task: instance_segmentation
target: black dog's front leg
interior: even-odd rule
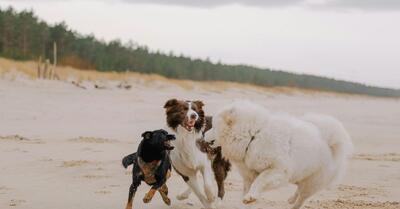
[[[134,172],[137,171],[137,167],[135,165],[133,169],[132,180],[132,184],[130,185],[128,197],[128,201],[126,205],[126,209],[132,209],[132,207],[133,199],[137,190],[138,186],[140,186],[141,182],[141,177],[139,173],[140,172]]]
[[[168,170],[161,170],[163,169],[163,165],[161,165],[160,168],[155,174],[156,183],[153,185],[152,186],[150,190],[145,196],[143,199],[143,202],[146,203],[150,202],[157,191],[159,191],[162,197],[164,202],[168,205],[170,205],[170,201],[168,197],[167,198],[168,190],[168,189],[166,185],[167,177],[168,176],[170,171]]]
[[[165,184],[166,180],[164,179],[161,180],[156,182],[151,188],[148,193],[147,192],[144,198],[143,197],[143,202],[146,203],[150,202],[157,191],[159,191],[160,188]]]
[[[132,209],[132,207],[133,199],[137,190],[138,185],[136,185],[133,183],[132,183],[129,190],[128,201],[126,205],[126,209]]]
[[[171,204],[171,200],[168,197],[168,188],[166,184],[163,185],[163,186],[158,189],[160,190],[158,190],[162,198],[165,203],[165,204],[169,205]]]

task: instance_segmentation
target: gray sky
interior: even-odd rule
[[[18,9],[32,8],[39,17],[51,23],[64,21],[73,29],[85,34],[92,33],[98,37],[107,40],[118,38],[124,41],[133,40],[141,44],[146,44],[152,49],[167,52],[171,50],[178,54],[182,53],[191,57],[202,58],[210,57],[214,62],[220,60],[224,63],[235,64],[241,63],[294,72],[320,75],[381,86],[400,88],[400,0],[192,0],[67,0],[0,0],[0,6],[4,7],[11,5]]]

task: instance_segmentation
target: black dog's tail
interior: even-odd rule
[[[130,165],[134,163],[136,157],[136,153],[132,153],[132,154],[125,156],[122,160],[122,165],[125,167],[123,168],[127,168]]]

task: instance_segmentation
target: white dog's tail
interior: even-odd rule
[[[323,139],[327,142],[331,151],[333,162],[328,169],[329,169],[329,176],[326,182],[330,185],[337,183],[342,177],[346,170],[347,160],[353,152],[353,144],[351,138],[345,129],[341,122],[334,118],[329,116],[324,115],[312,114],[308,114],[304,116],[305,120],[312,123],[319,128],[321,134]]]

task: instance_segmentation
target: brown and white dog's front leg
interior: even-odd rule
[[[194,193],[195,194],[206,209],[211,209],[215,208],[206,197],[205,197],[200,188],[200,186],[197,179],[197,175],[195,174],[188,176],[188,180],[186,182],[190,188],[191,188]]]
[[[211,167],[211,163],[208,163],[208,165],[204,166],[201,171],[202,173],[204,184],[204,190],[207,198],[210,203],[213,203],[216,199],[216,190],[215,192],[213,184],[214,186],[213,176],[214,178],[213,172]]]

